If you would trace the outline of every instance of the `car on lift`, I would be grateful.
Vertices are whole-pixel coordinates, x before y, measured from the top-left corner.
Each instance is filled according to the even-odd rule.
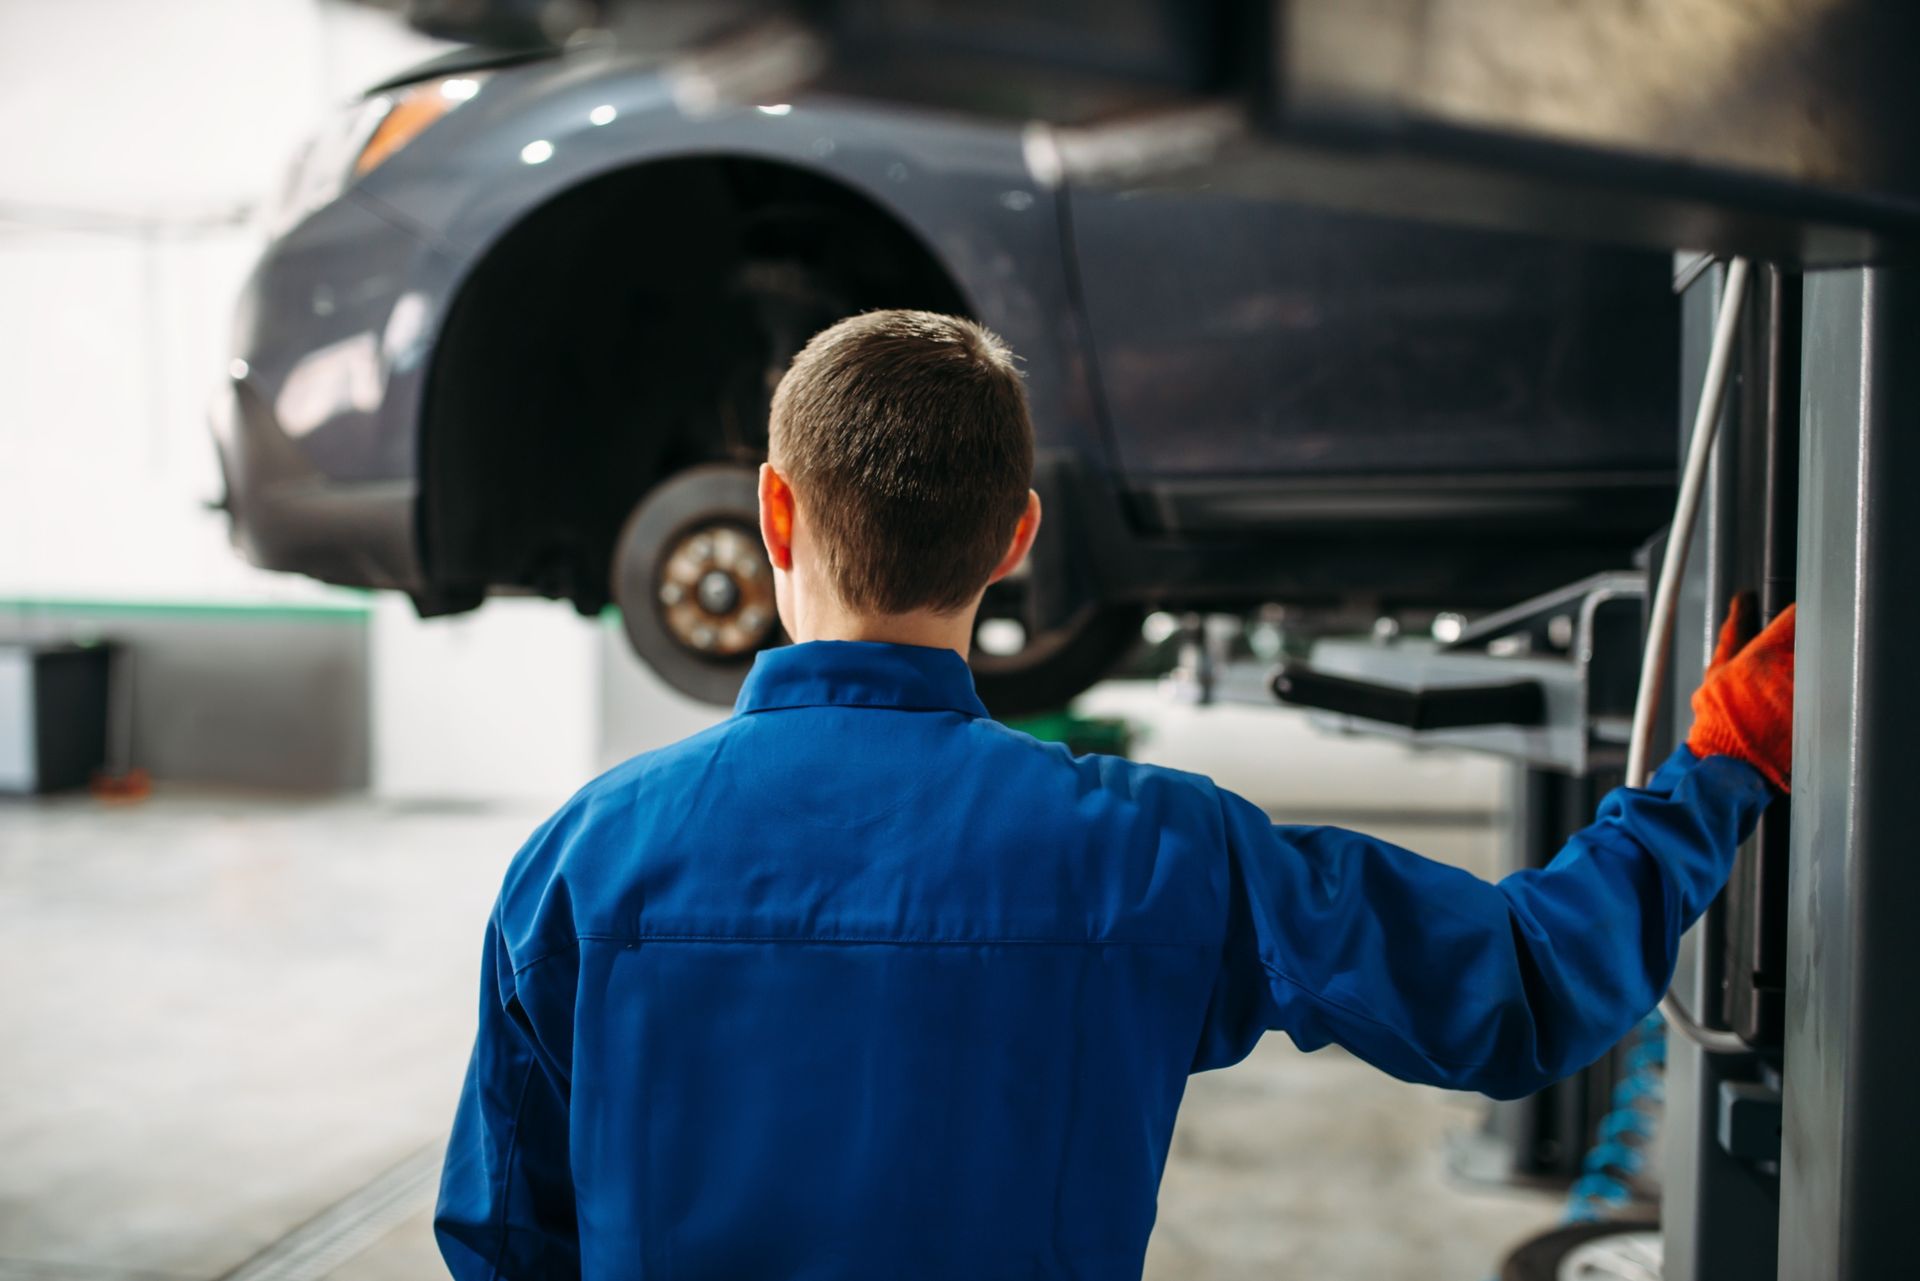
[[[1304,616],[1493,607],[1627,561],[1672,499],[1678,326],[1666,256],[1348,213],[1214,190],[1079,189],[1047,164],[1049,132],[829,97],[727,106],[680,69],[591,44],[562,50],[458,50],[375,87],[339,113],[298,156],[272,212],[273,234],[239,304],[230,380],[213,417],[235,543],[257,564],[409,595],[424,616],[466,610],[501,592],[564,598],[589,615],[615,605],[637,654],[681,691],[727,702],[759,649],[782,640],[755,528],[753,467],[763,457],[770,390],[805,339],[838,318],[874,307],[912,307],[968,315],[1002,334],[1024,361],[1038,441],[1036,481],[1049,514],[1028,565],[988,596],[973,659],[983,698],[1002,715],[1056,706],[1107,672],[1136,639],[1146,610],[1240,611],[1275,603]]]

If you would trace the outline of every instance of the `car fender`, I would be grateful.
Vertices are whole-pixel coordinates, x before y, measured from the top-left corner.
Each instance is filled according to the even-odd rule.
[[[804,95],[789,103],[695,107],[681,100],[672,69],[649,68],[616,54],[593,53],[497,70],[475,97],[352,189],[353,198],[413,230],[437,251],[417,260],[424,275],[409,285],[428,305],[423,336],[430,344],[470,274],[516,225],[554,200],[600,177],[660,161],[700,157],[742,157],[788,165],[840,184],[886,211],[920,241],[943,267],[978,319],[1001,334],[1025,360],[1041,447],[1093,459],[1105,453],[1062,249],[1058,193],[1029,163],[1024,131]],[[425,370],[397,374],[384,407],[393,427],[411,432],[418,420]]]

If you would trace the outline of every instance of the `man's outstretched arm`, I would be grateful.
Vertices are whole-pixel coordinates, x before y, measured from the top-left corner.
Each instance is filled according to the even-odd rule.
[[[1670,981],[1681,935],[1725,884],[1737,850],[1769,800],[1767,778],[1784,787],[1789,778],[1793,619],[1790,611],[1743,651],[1735,642],[1744,616],[1737,605],[1706,682],[1696,697],[1693,748],[1680,747],[1643,789],[1616,789],[1603,800],[1596,821],[1575,835],[1547,867],[1512,873],[1496,885],[1360,833],[1331,828],[1275,827],[1248,801],[1222,793],[1232,890],[1224,962],[1195,1067],[1219,1066],[1244,1056],[1263,1029],[1285,1030],[1306,1050],[1334,1042],[1401,1078],[1511,1098],[1525,1095],[1593,1062],[1654,1007]]]
[[[1737,849],[1768,800],[1765,784],[1753,768],[1723,755],[1700,760],[1681,747],[1644,790],[1617,789],[1604,800],[1597,822],[1575,835],[1548,867],[1517,872],[1495,884],[1360,833],[1335,828],[1272,827],[1262,812],[1237,796],[1223,793],[1235,886],[1226,963],[1197,1067],[1216,1066],[1242,1057],[1263,1029],[1285,1030],[1305,1050],[1334,1042],[1400,1078],[1506,1097],[1521,1097],[1596,1060],[1657,1003],[1671,976],[1680,936],[1724,884]]]

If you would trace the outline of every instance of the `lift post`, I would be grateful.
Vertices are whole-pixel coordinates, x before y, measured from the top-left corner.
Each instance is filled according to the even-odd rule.
[[[1920,667],[1912,654],[1920,629],[1920,381],[1920,268],[1872,268],[1813,273],[1806,276],[1799,500],[1800,621],[1797,629],[1794,804],[1787,896],[1788,939],[1780,1208],[1780,1279],[1835,1278],[1844,1281],[1911,1275],[1920,1106],[1913,1075],[1920,1064],[1920,927],[1920,843],[1915,840],[1914,725],[1920,721]]]

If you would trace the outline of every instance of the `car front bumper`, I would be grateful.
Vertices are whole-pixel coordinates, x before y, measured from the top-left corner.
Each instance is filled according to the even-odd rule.
[[[335,585],[401,590],[417,596],[425,589],[413,529],[417,484],[410,479],[346,483],[330,479],[299,455],[258,392],[241,377],[217,394],[209,412],[225,490],[223,504],[230,518],[230,540],[252,563],[269,569],[302,573]]]
[[[268,246],[237,300],[232,366],[210,409],[210,423],[225,485],[232,541],[254,564],[341,585],[402,590],[417,598],[427,593],[416,528],[418,411],[448,265],[421,237],[347,194]]]

